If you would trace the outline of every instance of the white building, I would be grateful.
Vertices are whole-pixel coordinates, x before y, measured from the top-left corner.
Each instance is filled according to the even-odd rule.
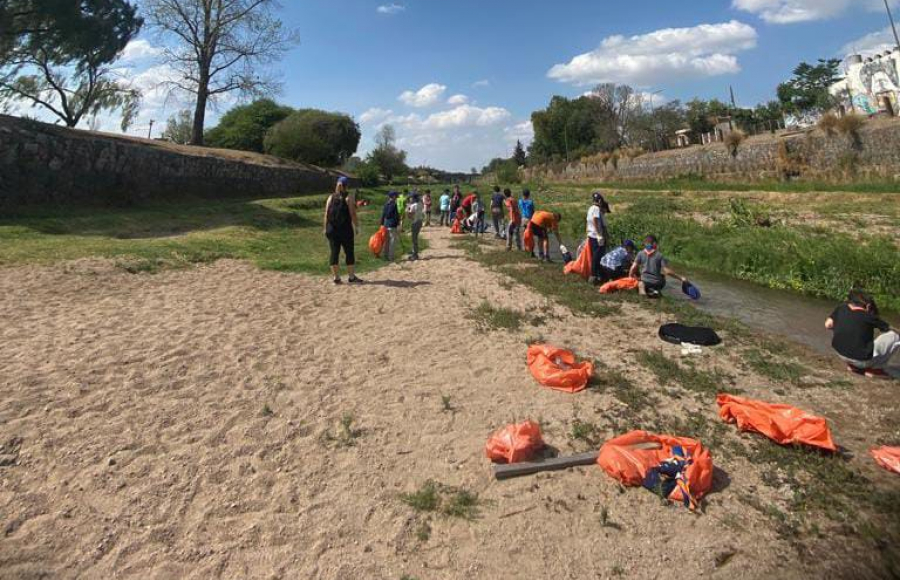
[[[900,51],[896,49],[866,58],[856,54],[847,58],[847,73],[845,78],[831,87],[830,93],[839,99],[845,110],[870,115],[878,113],[900,114],[900,107],[898,107],[898,93],[900,93]]]

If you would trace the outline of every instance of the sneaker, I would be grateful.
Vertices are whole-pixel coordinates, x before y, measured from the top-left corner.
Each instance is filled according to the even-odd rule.
[[[353,276],[348,279],[348,283],[353,284],[363,284],[364,282],[365,281],[360,278],[355,276]]]
[[[333,279],[333,283],[336,285],[341,285],[342,283],[342,281],[340,277],[336,277]]]
[[[867,369],[864,373],[867,378],[888,379],[892,378],[887,372],[882,369]]]
[[[853,365],[848,364],[847,367],[848,372],[858,375],[863,375],[865,374],[865,370],[857,367]]]

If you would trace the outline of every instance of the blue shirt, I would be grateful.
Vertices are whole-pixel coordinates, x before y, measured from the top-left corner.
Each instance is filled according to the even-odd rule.
[[[400,221],[400,215],[396,201],[390,200],[384,205],[381,221],[381,225],[382,225],[388,228],[398,228]]]
[[[523,198],[519,200],[519,206],[520,212],[524,220],[530,220],[534,216],[535,210],[535,206],[533,200]]]
[[[630,267],[631,261],[632,261],[627,251],[623,246],[620,246],[608,253],[601,258],[601,265],[612,270],[617,270],[623,267]]]

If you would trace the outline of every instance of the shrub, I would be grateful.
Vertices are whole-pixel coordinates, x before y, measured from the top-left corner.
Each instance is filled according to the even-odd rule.
[[[260,153],[264,152],[264,139],[267,132],[275,125],[289,116],[294,111],[291,107],[280,105],[270,99],[262,99],[252,103],[235,107],[224,115],[217,126],[207,131],[205,137],[206,146],[228,149],[256,152]]]
[[[827,135],[832,136],[834,135],[841,120],[833,112],[829,112],[821,117],[818,124],[819,128]]]
[[[266,152],[280,157],[306,163],[328,167],[336,166],[356,152],[361,136],[359,128],[355,121],[346,114],[333,113],[312,109],[297,110],[266,133],[265,148]]]
[[[380,181],[380,170],[375,164],[367,162],[359,164],[355,170],[355,175],[363,186],[368,187],[373,187],[379,185]]]
[[[836,127],[837,131],[845,135],[853,137],[858,137],[859,130],[865,125],[866,121],[865,117],[857,114],[849,114],[837,120]]]
[[[740,146],[746,139],[746,134],[739,130],[733,130],[726,134],[724,139],[724,143],[726,147],[730,152],[732,156],[736,158],[738,154]]]

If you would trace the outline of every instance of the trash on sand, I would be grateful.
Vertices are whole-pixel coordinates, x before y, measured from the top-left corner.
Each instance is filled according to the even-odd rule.
[[[690,282],[685,280],[682,284],[682,292],[686,295],[691,299],[695,301],[699,300],[701,297],[701,293],[699,289],[695,285]]]
[[[529,347],[527,354],[527,364],[532,374],[540,384],[556,390],[572,393],[583,391],[594,372],[594,365],[590,362],[578,362],[571,351],[551,346],[537,344]]]
[[[577,259],[568,261],[565,266],[564,271],[565,274],[578,274],[587,281],[592,275],[592,252],[590,244],[585,244],[584,248],[580,252]],[[562,251],[565,247],[561,245],[560,250]],[[569,257],[571,258],[571,253]]]
[[[871,449],[870,453],[878,465],[890,471],[900,474],[900,447],[894,447],[882,446],[882,447]]]
[[[454,218],[451,230],[451,234],[458,234],[456,235],[464,234],[461,224],[460,220],[458,218]]]
[[[524,232],[523,237],[523,243],[526,251],[533,253],[535,244],[534,235],[531,229],[531,224],[529,223]]]
[[[667,324],[660,327],[659,332],[659,337],[664,341],[669,343],[678,345],[686,343],[703,346],[714,346],[722,343],[721,339],[715,331],[709,328],[703,327],[692,327],[680,324]]]
[[[700,499],[712,488],[713,464],[710,453],[699,441],[687,438],[653,434],[643,431],[633,431],[605,443],[601,449],[597,463],[611,476],[627,486],[643,486],[659,493],[663,497],[671,501],[681,503],[692,510],[696,508]]]
[[[636,278],[627,277],[608,282],[602,285],[599,290],[601,294],[610,294],[621,291],[628,291],[637,290],[639,286],[639,282]]]
[[[544,472],[561,470],[579,466],[596,465],[598,452],[593,451],[572,456],[556,457],[532,462],[526,461],[512,464],[498,465],[492,466],[495,479],[502,480]]]
[[[369,249],[376,257],[380,257],[386,241],[387,233],[387,229],[385,226],[381,226],[370,238],[369,243]]]
[[[833,452],[837,450],[829,428],[825,419],[787,405],[766,403],[759,401],[741,398],[725,394],[719,394],[717,398],[721,418],[729,423],[736,423],[740,430],[760,433],[782,445],[795,444],[803,444]]]
[[[545,446],[541,434],[540,426],[531,420],[518,424],[510,424],[490,436],[485,447],[486,456],[493,462],[516,463],[529,460]]]
[[[695,356],[700,355],[704,352],[700,345],[688,343],[682,343],[681,356]]]

